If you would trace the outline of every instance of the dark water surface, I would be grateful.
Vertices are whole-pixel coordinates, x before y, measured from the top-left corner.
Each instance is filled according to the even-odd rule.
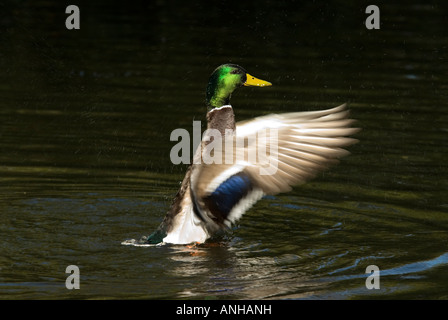
[[[179,299],[222,299],[307,298],[350,299],[363,298],[448,299],[448,120],[447,5],[442,2],[381,4],[381,30],[367,30],[364,25],[366,4],[357,1],[296,4],[289,6],[280,1],[206,7],[206,2],[171,4],[141,1],[131,5],[113,1],[78,2],[81,13],[81,30],[65,29],[65,5],[46,1],[8,1],[0,6],[0,299],[106,299],[110,298]],[[147,235],[161,223],[187,167],[173,165],[170,160],[170,132],[178,127],[192,131],[192,120],[205,120],[204,92],[208,76],[216,66],[228,62],[241,64],[253,75],[274,83],[270,88],[240,88],[231,99],[239,121],[262,114],[321,109],[349,102],[351,113],[363,131],[356,135],[360,143],[350,148],[351,154],[336,167],[289,193],[265,199],[254,206],[220,242],[194,248],[183,246],[136,247],[120,245],[123,240]],[[80,290],[66,290],[66,266],[77,265],[81,273]],[[366,267],[375,264],[380,270],[380,289],[366,289]]]

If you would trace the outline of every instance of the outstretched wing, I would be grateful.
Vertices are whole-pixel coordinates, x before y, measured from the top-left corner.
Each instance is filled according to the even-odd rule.
[[[251,178],[253,182],[267,194],[273,194],[290,191],[292,186],[301,184],[316,176],[316,174],[339,162],[338,159],[349,154],[344,148],[359,141],[349,136],[361,130],[350,126],[356,121],[348,118],[349,112],[344,104],[328,110],[267,115],[245,122],[237,123],[236,140],[244,140],[246,146],[243,151],[245,156],[246,165],[244,170]],[[254,160],[254,154],[257,154],[257,161],[251,161],[251,154]]]
[[[195,213],[205,221],[217,226],[230,225],[238,219],[248,209],[265,194],[275,194],[291,190],[292,186],[302,184],[330,166],[338,163],[338,159],[350,153],[343,148],[358,141],[348,136],[358,132],[359,128],[352,128],[353,120],[348,118],[349,114],[345,104],[328,110],[267,115],[236,124],[236,132],[232,135],[228,135],[221,146],[221,151],[233,150],[231,157],[231,163],[226,162],[224,151],[220,164],[211,163],[207,164],[197,164],[191,179],[192,198],[195,205]],[[231,148],[223,145],[232,144]]]

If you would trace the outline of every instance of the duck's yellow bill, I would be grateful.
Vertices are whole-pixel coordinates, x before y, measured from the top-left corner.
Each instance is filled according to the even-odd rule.
[[[247,78],[246,82],[242,85],[247,86],[258,86],[260,87],[269,86],[273,85],[270,82],[259,79],[254,77],[249,74],[246,74]]]

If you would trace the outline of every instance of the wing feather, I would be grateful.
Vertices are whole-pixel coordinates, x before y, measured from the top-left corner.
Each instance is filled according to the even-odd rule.
[[[221,164],[196,164],[191,179],[192,196],[202,214],[215,224],[228,226],[241,217],[244,212],[265,194],[274,194],[290,191],[293,186],[301,184],[311,179],[330,166],[338,163],[340,158],[349,154],[344,148],[359,141],[350,137],[361,129],[351,127],[355,121],[349,118],[349,112],[344,104],[337,107],[325,110],[266,115],[251,120],[236,123],[236,129],[235,134],[227,136],[222,145],[218,145],[224,152],[226,143],[231,142],[233,150],[233,163],[224,163],[224,155]],[[274,170],[262,171],[266,168]]]
[[[347,136],[357,133],[360,129],[351,127],[355,121],[349,118],[349,112],[344,104],[334,108],[326,110],[267,115],[237,124],[236,139],[245,139],[257,142],[248,145],[245,151],[245,155],[255,152],[261,148],[267,151],[266,157],[257,157],[264,161],[250,162],[245,169],[252,178],[266,194],[273,194],[290,191],[292,186],[301,184],[315,177],[318,173],[339,162],[338,159],[350,153],[343,148],[358,142],[358,140]],[[277,170],[273,170],[273,174],[262,174],[260,169],[274,164]],[[261,134],[268,139],[247,139],[252,135]],[[267,130],[276,130],[276,135],[261,133]],[[264,142],[264,146],[259,144]]]

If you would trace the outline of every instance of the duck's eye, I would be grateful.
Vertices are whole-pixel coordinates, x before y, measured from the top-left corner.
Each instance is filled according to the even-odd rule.
[[[231,71],[230,74],[238,74],[241,72],[237,69],[235,69]]]

